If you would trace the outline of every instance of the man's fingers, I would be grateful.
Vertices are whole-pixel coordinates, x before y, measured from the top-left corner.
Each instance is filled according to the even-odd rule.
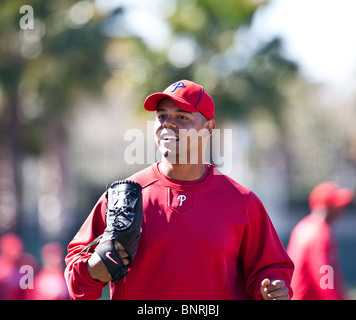
[[[118,251],[118,255],[119,254],[121,258],[128,258],[129,256],[127,252],[125,251]]]
[[[122,259],[125,266],[129,264],[129,256],[125,249],[118,241],[114,240],[114,242],[115,246],[118,251],[118,253]]]
[[[289,298],[288,288],[284,287],[277,289],[268,293],[267,296],[269,299],[278,300],[288,300]]]
[[[264,289],[268,289],[264,291],[270,293],[279,289],[285,287],[285,285],[284,281],[280,280],[275,280],[275,282],[274,280],[271,284]]]
[[[285,282],[281,280],[277,280],[271,281],[267,278],[261,282],[261,292],[263,296],[264,299],[271,300],[289,300],[290,297],[288,288],[285,286]]]
[[[122,250],[126,250],[125,249],[117,240],[113,240],[115,246],[118,251]]]
[[[118,251],[118,253],[122,259],[123,262],[125,266],[129,264],[129,258],[128,260],[129,255],[128,254],[126,251]]]
[[[273,299],[274,300],[290,300],[290,297],[288,293],[287,295],[278,297]]]
[[[262,287],[267,288],[270,284],[270,280],[266,278],[267,279],[264,279],[261,283]]]

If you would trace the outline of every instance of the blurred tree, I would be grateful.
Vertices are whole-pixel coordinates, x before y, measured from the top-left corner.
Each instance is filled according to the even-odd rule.
[[[0,232],[17,229],[21,211],[21,163],[25,155],[41,156],[45,159],[43,167],[45,172],[39,176],[39,188],[43,195],[39,202],[39,209],[46,211],[49,218],[57,202],[53,200],[63,195],[65,179],[65,147],[66,142],[65,127],[66,118],[78,95],[100,93],[102,85],[109,75],[105,62],[104,52],[107,38],[98,30],[102,17],[96,14],[94,4],[88,1],[57,1],[34,0],[29,7],[33,9],[33,16],[24,6],[28,4],[24,1],[4,0],[0,4],[0,104],[0,177]]]
[[[296,65],[284,59],[281,53],[281,42],[277,39],[257,49],[248,47],[249,40],[244,31],[251,21],[256,10],[268,1],[244,0],[190,0],[170,1],[175,10],[161,17],[168,26],[170,36],[166,43],[158,49],[150,47],[143,37],[138,36],[137,29],[145,30],[153,20],[136,18],[134,26],[127,23],[128,9],[137,14],[137,7],[128,2],[104,12],[97,10],[97,6],[101,1],[57,1],[33,0],[30,5],[34,14],[33,29],[19,23],[27,11],[19,11],[26,2],[19,0],[3,0],[0,4],[0,219],[0,231],[16,230],[21,208],[21,172],[23,158],[28,155],[41,158],[37,185],[39,189],[38,210],[44,225],[61,227],[56,218],[63,216],[66,178],[68,171],[66,167],[66,123],[77,98],[82,95],[99,94],[106,80],[111,77],[118,87],[132,88],[139,107],[146,95],[162,89],[162,84],[169,84],[181,78],[187,78],[203,84],[219,106],[216,113],[220,120],[249,117],[257,110],[265,110],[282,127],[281,115],[283,111],[283,87],[287,79],[297,73]],[[155,37],[155,29],[149,36]],[[24,19],[30,27],[31,21]]]
[[[168,23],[171,34],[171,39],[161,50],[152,50],[146,46],[142,38],[132,37],[130,44],[130,54],[126,55],[126,64],[132,63],[144,70],[145,77],[137,79],[131,74],[128,78],[126,73],[117,72],[116,77],[127,84],[131,82],[136,89],[137,105],[141,105],[144,98],[149,94],[156,91],[162,90],[162,84],[169,84],[181,78],[187,78],[199,83],[203,83],[207,91],[212,94],[217,105],[225,107],[217,108],[216,113],[219,120],[230,119],[248,118],[254,112],[259,109],[267,111],[275,121],[278,126],[282,127],[281,117],[284,101],[283,86],[297,75],[298,69],[296,64],[283,57],[281,39],[275,39],[258,47],[249,45],[251,41],[246,31],[257,9],[269,1],[228,0],[220,1],[199,1],[183,0],[174,2],[175,10],[165,18]],[[144,20],[137,24],[142,28],[147,27]],[[117,71],[121,71],[121,65],[116,64]]]

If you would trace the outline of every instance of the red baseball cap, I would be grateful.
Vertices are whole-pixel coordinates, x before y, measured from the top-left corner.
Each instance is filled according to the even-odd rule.
[[[147,97],[144,103],[144,108],[149,111],[156,111],[159,103],[162,99],[166,98],[170,99],[178,105],[182,110],[190,112],[199,112],[203,114],[208,120],[214,119],[214,112],[215,108],[213,100],[210,95],[206,93],[203,87],[191,81],[187,80],[181,80],[176,82],[168,87],[162,92],[152,94]]]
[[[311,209],[323,209],[329,206],[331,207],[340,208],[344,207],[348,205],[352,202],[353,198],[353,191],[348,188],[340,188],[336,183],[331,181],[327,181],[319,184],[311,191],[309,199],[309,205]]]

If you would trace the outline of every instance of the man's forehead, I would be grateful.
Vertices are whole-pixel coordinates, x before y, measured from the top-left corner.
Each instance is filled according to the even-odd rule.
[[[164,111],[172,111],[184,113],[192,114],[192,112],[186,111],[180,108],[178,105],[168,98],[167,99],[163,99],[158,105],[157,108],[157,112]]]

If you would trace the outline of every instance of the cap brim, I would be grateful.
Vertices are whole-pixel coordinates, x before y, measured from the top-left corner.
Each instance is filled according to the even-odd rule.
[[[145,110],[150,111],[156,111],[159,104],[162,99],[168,98],[178,105],[178,107],[185,111],[192,112],[198,112],[198,111],[195,107],[190,104],[185,100],[179,97],[178,97],[163,93],[154,93],[146,98],[144,105]]]
[[[337,192],[334,199],[335,199],[333,204],[334,204],[335,207],[343,207],[347,206],[351,204],[353,200],[353,192],[352,190],[347,188],[345,188],[337,190]]]

